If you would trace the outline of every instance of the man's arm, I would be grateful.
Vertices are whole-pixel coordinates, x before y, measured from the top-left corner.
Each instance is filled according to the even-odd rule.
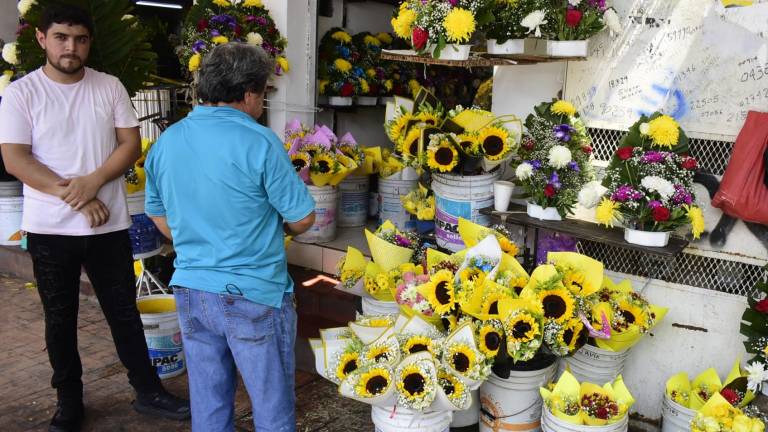
[[[84,176],[61,180],[57,185],[65,187],[62,199],[77,211],[94,198],[103,185],[123,175],[137,161],[141,154],[141,141],[138,127],[131,128],[115,128],[118,146],[103,165],[91,173]]]
[[[313,211],[307,216],[298,222],[290,223],[286,222],[284,225],[284,230],[286,234],[295,236],[301,234],[305,232],[311,228],[315,221],[315,212]]]
[[[11,174],[25,184],[41,192],[61,198],[63,198],[66,187],[57,184],[63,179],[33,157],[31,150],[32,146],[24,144],[3,143],[0,147],[2,152],[3,162],[7,172]]]
[[[172,241],[172,234],[169,227],[167,223],[167,218],[164,216],[148,216],[154,223],[162,234],[167,238]]]

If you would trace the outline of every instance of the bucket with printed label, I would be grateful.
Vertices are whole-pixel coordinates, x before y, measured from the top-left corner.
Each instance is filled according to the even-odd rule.
[[[23,207],[22,183],[17,181],[11,181],[7,182],[0,182],[0,245],[15,246],[21,244],[22,235],[21,230]]]
[[[433,174],[432,188],[435,194],[436,208],[436,239],[439,246],[455,252],[466,248],[458,233],[458,218],[463,218],[484,226],[490,225],[490,217],[480,214],[480,209],[494,206],[493,184],[499,177],[499,170],[493,173],[474,176],[466,176],[447,174]]]
[[[415,218],[405,210],[401,200],[401,196],[405,196],[412,191],[418,189],[418,179],[403,179],[399,173],[386,178],[381,178],[378,183],[379,193],[378,199],[379,203],[379,215],[378,219],[380,224],[387,220],[391,221],[400,231],[416,231],[416,222]]]
[[[180,375],[187,368],[182,347],[182,340],[174,296],[169,294],[146,296],[137,298],[137,305],[143,325],[151,363],[155,368],[159,377],[164,379]]]
[[[364,226],[366,222],[368,214],[369,196],[369,176],[350,176],[343,180],[339,185],[338,202],[337,206],[338,212],[337,227],[355,227]]]

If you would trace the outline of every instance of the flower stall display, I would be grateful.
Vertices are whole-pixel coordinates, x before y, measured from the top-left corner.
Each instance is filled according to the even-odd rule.
[[[434,58],[458,60],[466,60],[469,56],[473,36],[482,24],[492,19],[490,7],[492,2],[488,0],[458,0],[454,1],[434,0],[404,0],[390,22],[397,37],[410,41],[413,49],[420,54],[428,54]]]
[[[715,394],[699,411],[690,423],[690,432],[764,432],[765,426],[761,420],[747,416],[743,411],[732,406],[724,397],[719,394]]]
[[[494,19],[481,27],[487,39],[487,50],[488,54],[506,55],[523,54],[525,50],[525,38],[538,29],[538,34],[533,34],[537,37],[542,37],[541,28],[550,22],[543,22],[545,17],[552,14],[552,8],[540,0],[520,0],[514,1],[494,0],[492,12]],[[532,27],[526,26],[534,23],[538,25]],[[551,23],[549,27],[554,27]]]
[[[632,126],[616,151],[607,169],[603,184],[607,189],[607,193],[596,209],[596,218],[602,225],[613,226],[615,221],[622,221],[625,227],[625,238],[628,242],[649,246],[666,246],[672,231],[690,224],[693,237],[698,238],[704,230],[703,211],[696,205],[693,190],[693,175],[697,165],[696,160],[686,154],[688,150],[688,140],[684,132],[673,118],[660,113],[655,113],[649,117],[643,116]]]
[[[622,423],[627,425],[629,408],[634,404],[635,400],[624,383],[622,377],[617,377],[614,381],[601,386],[587,382],[580,382],[566,370],[551,390],[546,388],[540,389],[546,407],[542,420],[543,430],[573,430],[575,429],[560,429],[560,425],[571,425],[602,426]],[[622,430],[627,430],[625,425]]]
[[[342,28],[334,27],[327,32],[321,40],[320,45],[318,71],[318,94],[328,98],[328,103],[333,106],[348,106],[353,104],[353,96],[361,94],[364,80],[367,86],[364,69],[357,65],[361,56],[353,43],[352,36]]]
[[[721,380],[714,368],[709,368],[690,381],[687,372],[680,372],[670,377],[666,383],[665,390],[665,396],[668,401],[674,403],[676,408],[682,407],[694,411],[699,411],[714,395],[719,394],[734,407],[743,408],[749,404],[755,397],[761,381],[765,376],[764,370],[759,368],[756,372],[751,365],[743,370],[740,365],[740,359],[736,359],[725,380]]]
[[[355,66],[361,68],[364,72],[364,76],[360,78],[360,93],[356,95],[356,103],[359,105],[377,105],[379,95],[386,94],[387,77],[385,69],[382,67],[380,57],[382,46],[382,42],[379,38],[368,32],[362,32],[353,36],[352,40],[356,50],[360,54],[358,62]],[[392,83],[390,79],[388,85],[391,91]]]
[[[239,2],[226,0],[199,0],[192,6],[185,20],[181,36],[181,44],[177,51],[180,61],[192,75],[199,69],[204,55],[217,45],[235,41],[262,47],[275,61],[275,75],[281,75],[289,71],[290,67],[284,52],[288,42],[280,33],[270,13],[261,0],[244,0]]]
[[[528,204],[528,215],[545,220],[559,220],[572,213],[577,202],[579,192],[585,184],[594,179],[594,174],[590,161],[592,149],[591,141],[586,132],[586,128],[573,105],[569,102],[562,100],[554,100],[550,102],[545,102],[535,107],[535,113],[528,116],[525,123],[527,132],[518,151],[518,161],[515,171],[516,178],[531,198]]]

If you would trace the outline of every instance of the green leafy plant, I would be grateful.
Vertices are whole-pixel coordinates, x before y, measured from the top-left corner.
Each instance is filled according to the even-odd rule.
[[[148,41],[149,33],[136,17],[130,15],[133,7],[129,0],[60,0],[55,3],[75,6],[83,9],[90,13],[94,23],[94,32],[87,66],[115,76],[119,79],[131,95],[137,92],[156,70],[157,57]],[[36,39],[35,29],[44,8],[55,2],[51,0],[38,0],[23,17],[19,30],[18,45],[20,63],[17,70],[28,73],[45,64],[45,56]]]

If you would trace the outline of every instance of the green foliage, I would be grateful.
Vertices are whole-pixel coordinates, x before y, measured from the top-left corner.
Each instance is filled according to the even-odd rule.
[[[125,17],[131,13],[132,7],[130,0],[62,0],[58,2],[79,7],[90,13],[94,23],[93,39],[87,66],[115,76],[120,79],[130,95],[135,94],[156,70],[157,55],[153,51],[148,39],[149,33],[136,17]],[[36,39],[35,29],[43,9],[54,2],[50,0],[37,0],[23,19],[31,25],[23,26],[17,41],[20,61],[19,70],[28,73],[45,64],[45,56]]]
[[[758,361],[762,363],[766,363],[766,346],[768,346],[768,314],[757,309],[758,302],[762,299],[768,298],[768,282],[758,282],[754,287],[755,295],[748,297],[748,306],[742,315],[740,329],[741,334],[748,338],[744,343],[747,352],[755,354],[753,361]]]

